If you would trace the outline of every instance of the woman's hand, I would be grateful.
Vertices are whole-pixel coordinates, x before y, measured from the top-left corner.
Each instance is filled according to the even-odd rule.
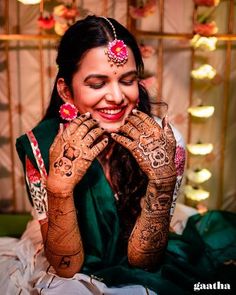
[[[125,124],[119,130],[123,135],[112,133],[112,138],[130,151],[133,155],[143,171],[148,177],[150,181],[155,183],[159,191],[165,192],[166,191],[172,191],[174,188],[176,180],[176,170],[174,160],[176,145],[174,134],[165,117],[162,122],[162,129],[156,121],[146,114],[136,110],[133,110],[133,114],[128,117]]]
[[[107,137],[95,144],[95,141],[106,131],[96,126],[99,124],[95,120],[91,119],[89,113],[86,113],[72,121],[65,129],[61,125],[59,132],[54,141],[50,149],[50,164],[49,175],[47,181],[47,187],[50,191],[59,192],[72,192],[75,186],[82,178],[93,161],[97,156],[106,146],[108,141]]]
[[[132,115],[127,118],[127,123],[120,128],[122,135],[116,134],[112,134],[112,138],[128,149],[134,156],[143,172],[148,176],[149,180],[145,196],[143,198],[141,214],[137,219],[134,227],[129,239],[128,246],[128,257],[129,263],[133,266],[145,269],[154,269],[162,259],[162,256],[167,244],[170,215],[169,216],[173,193],[176,181],[176,170],[174,160],[176,145],[175,138],[171,128],[166,119],[163,120],[162,127],[147,115],[139,111],[134,110]]]

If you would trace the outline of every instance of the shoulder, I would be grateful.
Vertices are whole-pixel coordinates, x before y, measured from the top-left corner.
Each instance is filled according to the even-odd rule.
[[[59,127],[59,119],[53,119],[55,118],[51,119],[45,120],[39,123],[36,127],[32,129],[32,131],[37,141],[40,150],[45,162],[45,166],[47,166],[49,149],[58,131]],[[17,138],[16,143],[16,147],[20,160],[24,163],[26,154],[33,163],[35,163],[34,154],[33,156],[31,145],[28,138],[27,133]]]

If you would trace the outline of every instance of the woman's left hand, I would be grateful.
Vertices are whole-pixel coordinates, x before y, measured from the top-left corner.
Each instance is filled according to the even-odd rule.
[[[165,117],[162,122],[162,127],[152,118],[138,110],[133,110],[132,114],[126,119],[126,123],[121,127],[119,131],[122,135],[114,133],[111,134],[112,138],[130,151],[143,171],[148,177],[150,181],[154,182],[157,186],[159,191],[165,192],[174,190],[176,179],[176,171],[174,159],[176,147],[176,141],[172,130]]]

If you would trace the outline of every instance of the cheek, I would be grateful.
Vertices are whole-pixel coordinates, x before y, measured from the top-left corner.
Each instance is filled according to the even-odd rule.
[[[74,103],[80,113],[83,113],[90,110],[98,103],[99,99],[99,95],[94,95],[96,94],[92,93],[86,89],[87,90],[75,93],[74,98]]]
[[[135,105],[138,101],[139,99],[139,92],[138,87],[136,87],[134,88],[127,93],[127,97],[128,97],[130,103]]]

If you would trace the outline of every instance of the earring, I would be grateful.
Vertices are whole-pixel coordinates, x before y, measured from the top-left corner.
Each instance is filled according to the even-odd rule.
[[[59,112],[60,116],[63,120],[70,121],[74,120],[77,117],[78,111],[75,105],[72,104],[68,102],[65,103],[60,106]]]
[[[139,106],[140,99],[138,98],[136,105],[136,108],[140,107]]]

